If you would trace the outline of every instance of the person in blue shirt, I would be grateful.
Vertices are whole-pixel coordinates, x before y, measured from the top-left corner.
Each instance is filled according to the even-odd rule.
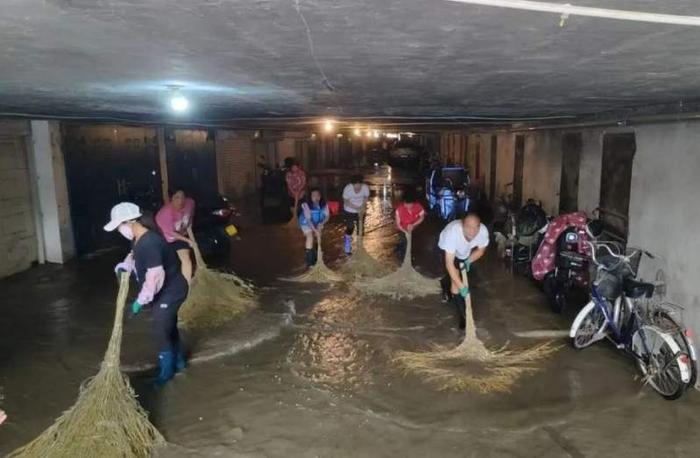
[[[298,211],[298,219],[299,225],[305,237],[305,261],[308,268],[315,265],[317,261],[317,252],[314,248],[314,238],[321,233],[323,226],[328,220],[330,216],[328,206],[323,198],[319,189],[315,188],[309,193],[309,197],[302,202]]]

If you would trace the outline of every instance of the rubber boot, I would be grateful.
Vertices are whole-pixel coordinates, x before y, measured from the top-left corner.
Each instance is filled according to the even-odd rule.
[[[305,259],[306,265],[309,269],[311,267],[315,264],[314,257],[314,250],[310,249],[306,249],[305,252]]]
[[[178,344],[176,353],[175,358],[175,373],[181,372],[185,370],[187,366],[185,354],[181,345],[182,344]]]
[[[348,255],[350,255],[352,251],[352,236],[348,235],[344,235],[344,252]]]
[[[159,364],[159,374],[155,382],[156,386],[161,387],[165,385],[168,381],[174,377],[175,371],[175,356],[174,352],[170,351],[165,351],[158,354]]]
[[[318,261],[318,253],[317,249],[312,249],[312,265],[316,265]]]
[[[466,306],[464,298],[459,294],[454,294],[452,297],[453,304],[455,305],[457,312],[459,321],[458,325],[460,330],[465,330],[466,326]]]
[[[446,275],[440,279],[441,293],[441,299],[443,303],[447,303],[452,300],[453,295],[452,295],[450,290],[451,286],[451,281],[450,277]]]

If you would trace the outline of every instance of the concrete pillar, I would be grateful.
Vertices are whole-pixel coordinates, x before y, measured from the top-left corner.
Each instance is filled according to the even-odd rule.
[[[41,245],[38,250],[43,251],[45,261],[56,263],[63,263],[75,256],[75,251],[69,204],[64,158],[61,146],[60,123],[53,121],[31,121],[32,140],[31,157],[32,174],[36,188],[35,194],[38,207],[38,224],[37,230],[41,232],[38,238]]]
[[[161,179],[161,190],[163,203],[169,202],[169,183],[167,159],[167,155],[165,139],[165,131],[164,127],[157,127],[157,139],[159,156],[159,160]]]

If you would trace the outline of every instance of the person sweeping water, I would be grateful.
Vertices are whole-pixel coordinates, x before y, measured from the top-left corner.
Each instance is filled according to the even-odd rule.
[[[292,211],[293,218],[297,216],[296,212],[300,201],[305,196],[306,184],[307,180],[305,171],[296,163],[292,162],[288,171],[286,172],[285,177],[288,193],[293,202]]]
[[[460,271],[461,264],[468,274],[472,265],[484,255],[489,244],[489,235],[488,230],[476,213],[470,211],[464,218],[456,220],[448,224],[440,233],[438,245],[440,249],[444,251],[444,261],[447,274],[441,282],[446,289],[448,284],[450,295],[458,313],[460,329],[465,329],[466,324],[465,313],[465,299],[469,294],[469,289],[462,279]]]
[[[194,242],[188,236],[188,230],[192,225],[195,208],[195,201],[191,198],[187,197],[183,189],[176,189],[172,194],[169,202],[160,209],[156,215],[156,222],[161,232],[167,241],[173,248],[180,260],[181,270],[183,275],[189,284],[191,281],[193,272],[192,253],[191,249]]]
[[[400,263],[403,261],[406,254],[407,239],[407,235],[423,222],[425,218],[425,211],[422,205],[416,201],[416,192],[411,188],[406,188],[403,194],[402,201],[397,207],[395,211],[395,222],[396,226],[399,231],[399,242],[395,251]]]
[[[306,266],[310,268],[316,264],[317,260],[317,251],[314,247],[314,239],[320,236],[324,226],[330,217],[328,206],[323,198],[319,189],[314,188],[310,190],[308,199],[302,202],[298,214],[298,220],[299,226],[305,238],[305,258]]]
[[[157,231],[148,216],[144,215],[138,206],[129,202],[123,202],[114,206],[111,211],[111,220],[104,226],[104,230],[110,232],[118,230],[120,234],[132,243],[132,251],[127,255],[126,259],[115,267],[115,272],[128,271],[135,276],[140,286],[140,291],[131,306],[132,313],[137,316],[145,306],[150,305],[152,310],[154,335],[159,349],[158,357],[159,371],[156,381],[156,386],[163,386],[178,372],[185,369],[186,363],[177,326],[178,318],[178,311],[188,294],[188,283],[182,273],[178,257],[173,249]]]
[[[343,212],[346,228],[343,241],[344,251],[349,256],[352,252],[352,236],[356,224],[359,226],[359,214],[365,212],[365,208],[370,195],[368,184],[363,183],[361,175],[352,175],[350,183],[345,186],[342,194],[343,202]],[[362,229],[358,227],[358,232]]]

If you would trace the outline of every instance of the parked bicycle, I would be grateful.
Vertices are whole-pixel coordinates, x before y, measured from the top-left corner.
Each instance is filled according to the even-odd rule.
[[[692,377],[691,359],[688,351],[680,346],[672,334],[663,330],[650,319],[653,312],[642,310],[641,302],[634,299],[651,298],[654,292],[655,284],[636,281],[636,273],[637,257],[647,253],[642,250],[634,249],[624,255],[617,249],[617,245],[609,242],[588,242],[591,252],[591,259],[596,267],[595,281],[591,283],[591,301],[582,309],[573,322],[570,331],[573,346],[579,350],[605,338],[610,339],[618,349],[624,350],[633,356],[646,382],[663,397],[670,400],[679,398],[690,384]]]

